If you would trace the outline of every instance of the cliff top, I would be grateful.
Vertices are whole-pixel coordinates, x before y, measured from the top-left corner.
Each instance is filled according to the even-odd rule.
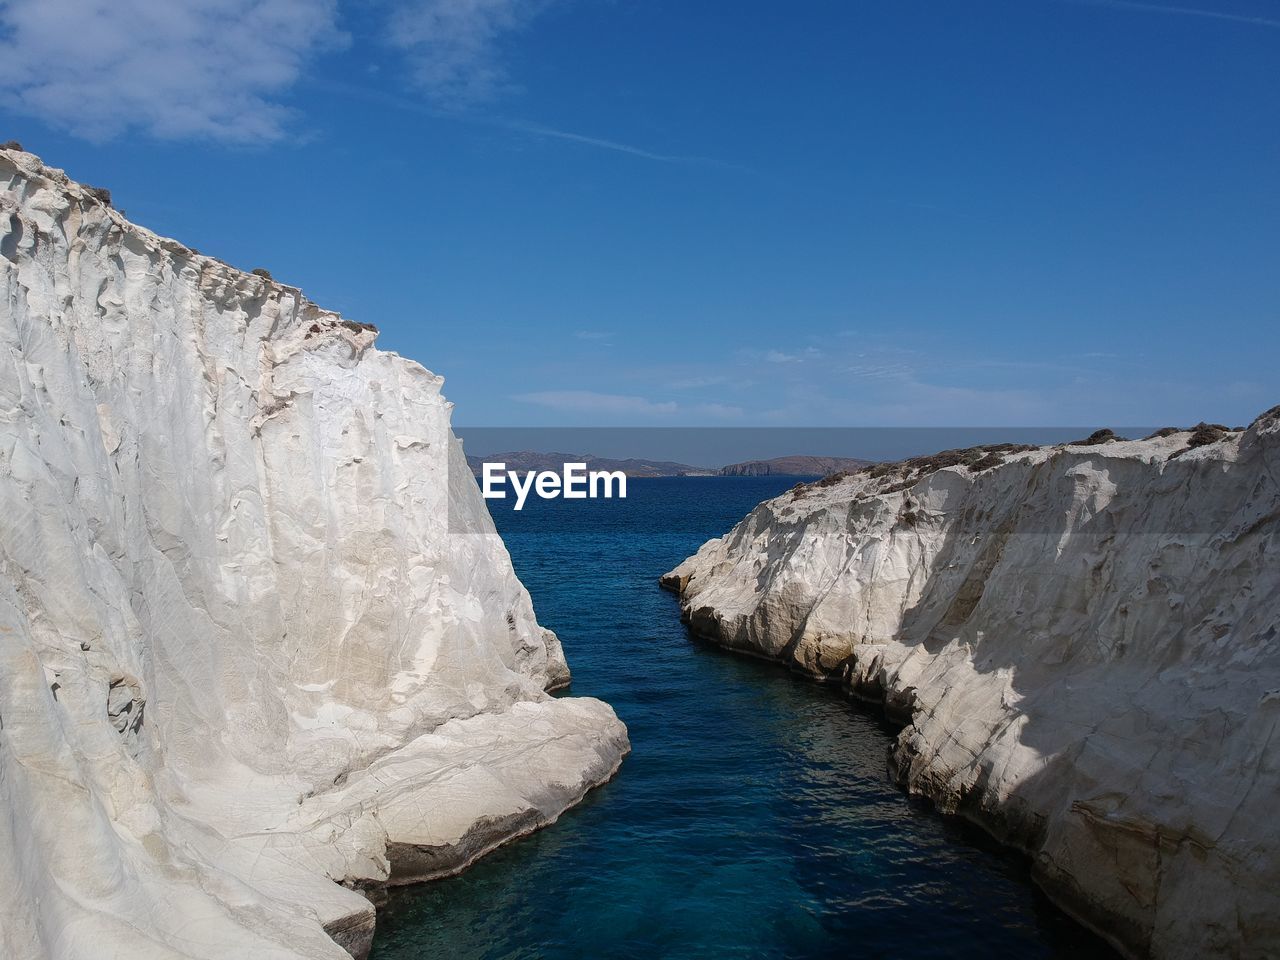
[[[1143,460],[1147,462],[1170,461],[1186,456],[1233,458],[1249,435],[1280,425],[1280,405],[1261,413],[1248,427],[1230,427],[1202,422],[1192,427],[1165,427],[1141,439],[1124,438],[1105,428],[1077,441],[1039,446],[1013,443],[990,444],[961,449],[954,449],[898,461],[870,464],[857,470],[834,473],[816,481],[794,485],[786,496],[795,501],[818,491],[831,489],[836,500],[859,499],[905,491],[942,470],[960,471],[967,475],[980,474],[1012,461],[1042,462],[1055,456],[1085,452],[1110,458]]]
[[[345,319],[335,312],[320,307],[304,295],[299,287],[278,281],[264,268],[241,270],[216,257],[205,254],[174,239],[160,235],[128,219],[123,212],[113,207],[110,189],[88,185],[73,179],[62,169],[46,165],[38,155],[24,150],[15,140],[0,144],[0,203],[4,202],[4,193],[14,189],[16,176],[45,189],[55,190],[73,202],[95,209],[119,228],[136,236],[150,249],[164,252],[177,259],[188,260],[203,272],[212,274],[225,283],[247,291],[286,293],[298,299],[300,306],[312,308],[319,321],[342,326],[350,330],[378,334],[377,326]]]

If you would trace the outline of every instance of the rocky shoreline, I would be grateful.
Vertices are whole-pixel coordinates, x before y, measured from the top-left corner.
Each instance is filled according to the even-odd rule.
[[[1280,713],[1280,573],[1273,559],[1280,547],[1280,414],[1277,407],[1243,430],[1202,426],[1129,442],[1103,432],[1073,445],[973,449],[873,467],[799,487],[765,504],[660,580],[681,597],[682,615],[695,636],[731,650],[771,659],[882,708],[902,729],[889,758],[892,775],[905,789],[973,822],[1031,857],[1034,877],[1054,901],[1128,955],[1138,957],[1269,956],[1279,949],[1280,830],[1268,810],[1280,790],[1280,759],[1271,737]]]

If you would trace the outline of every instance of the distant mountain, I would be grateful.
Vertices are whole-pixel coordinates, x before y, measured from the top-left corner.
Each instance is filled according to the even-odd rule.
[[[585,463],[587,471],[620,471],[631,477],[714,476],[717,471],[713,468],[698,467],[676,462],[647,460],[638,458],[616,459],[598,457],[591,455],[550,452],[517,451],[480,456],[468,455],[467,460],[473,474],[480,476],[484,462],[506,463],[506,469],[523,473],[531,470],[562,472],[564,463]]]
[[[621,471],[630,477],[731,476],[822,476],[859,469],[873,461],[848,458],[804,456],[792,456],[741,462],[718,468],[699,467],[677,462],[648,460],[638,458],[614,459],[585,454],[572,454],[556,452],[513,451],[482,456],[468,455],[467,460],[472,473],[479,477],[484,462],[506,463],[506,469],[523,473],[530,470],[562,472],[564,463],[585,463],[587,471]]]
[[[826,476],[836,473],[854,471],[870,464],[872,461],[848,458],[805,456],[787,456],[764,460],[747,461],[724,466],[717,472],[722,476]]]

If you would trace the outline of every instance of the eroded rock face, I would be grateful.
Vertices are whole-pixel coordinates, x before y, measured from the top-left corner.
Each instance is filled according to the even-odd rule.
[[[761,505],[724,537],[709,542],[662,581],[682,595],[683,614],[697,634],[726,647],[774,658],[880,704],[905,724],[889,762],[901,784],[1031,853],[1038,880],[1059,903],[1132,955],[1171,958],[1280,955],[1280,745],[1275,734],[1280,705],[1280,414],[1277,407],[1244,431],[1168,431],[1142,442],[1090,438],[1089,444],[946,457],[907,471],[872,470],[799,489]]]
[[[452,873],[502,841],[546,824],[612,774],[628,747],[625,729],[607,705],[591,699],[553,699],[544,692],[569,680],[555,634],[541,628],[469,474],[448,469],[453,438],[438,376],[373,346],[375,331],[320,309],[294,289],[236,270],[130,224],[93,195],[29,154],[0,150],[0,955],[8,958],[168,957],[339,958],[368,951],[374,910],[355,887]]]

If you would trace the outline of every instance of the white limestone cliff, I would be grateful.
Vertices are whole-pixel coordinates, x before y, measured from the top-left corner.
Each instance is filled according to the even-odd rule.
[[[339,958],[368,951],[375,911],[358,889],[452,873],[501,842],[548,823],[614,772],[628,748],[625,728],[599,700],[549,697],[569,676],[555,634],[542,629],[461,456],[451,471],[449,412],[437,377],[416,364],[373,347],[374,331],[316,307],[293,288],[236,270],[129,223],[95,195],[29,154],[0,150],[0,953],[6,960],[112,958]]]
[[[881,467],[803,487],[761,505],[723,537],[709,542],[662,581],[681,593],[683,614],[697,635],[731,649],[771,658],[880,704],[903,723],[889,766],[902,785],[1030,853],[1036,879],[1056,901],[1131,956],[1260,958],[1280,955],[1280,736],[1280,407],[1241,432],[1206,428],[1133,441],[961,454]]]

